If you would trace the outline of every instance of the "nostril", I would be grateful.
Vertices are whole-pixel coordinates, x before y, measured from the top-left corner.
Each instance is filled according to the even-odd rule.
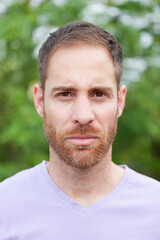
[[[94,118],[93,114],[88,115],[86,114],[82,115],[82,114],[77,115],[76,113],[73,117],[73,121],[76,123],[78,123],[82,125],[86,125],[92,123],[94,119]]]

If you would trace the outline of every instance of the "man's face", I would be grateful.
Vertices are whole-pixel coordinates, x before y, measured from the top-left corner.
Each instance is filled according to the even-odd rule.
[[[90,47],[80,45],[82,46],[66,47],[58,49],[51,58],[48,67],[43,103],[43,107],[44,129],[46,138],[53,152],[57,155],[59,159],[74,167],[81,168],[87,168],[95,165],[104,159],[106,155],[111,149],[112,144],[116,134],[117,124],[117,119],[121,114],[123,108],[122,99],[120,101],[118,96],[114,68],[111,58],[107,52],[102,47]],[[123,89],[123,96],[125,99],[125,92]]]

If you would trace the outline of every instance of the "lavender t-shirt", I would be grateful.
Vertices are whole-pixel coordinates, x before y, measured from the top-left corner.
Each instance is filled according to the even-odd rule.
[[[136,172],[125,166],[125,174],[115,189],[103,199],[87,207],[83,207],[74,201],[55,185],[48,173],[46,167],[46,163],[44,160],[42,163],[30,169],[23,171],[0,183],[0,240],[160,240],[160,186],[159,182]]]

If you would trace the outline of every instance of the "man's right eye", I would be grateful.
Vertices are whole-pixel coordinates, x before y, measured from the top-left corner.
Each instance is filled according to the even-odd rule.
[[[71,93],[69,92],[61,92],[57,95],[65,97],[71,96]]]
[[[56,96],[58,99],[63,101],[64,99],[64,101],[68,100],[72,100],[74,98],[74,94],[72,92],[66,91],[62,91],[64,92],[58,92],[56,95]]]

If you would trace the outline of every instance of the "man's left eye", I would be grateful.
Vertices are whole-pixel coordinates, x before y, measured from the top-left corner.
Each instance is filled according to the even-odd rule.
[[[96,94],[95,92],[93,96],[96,97],[103,97],[105,94],[102,92],[96,92]]]

